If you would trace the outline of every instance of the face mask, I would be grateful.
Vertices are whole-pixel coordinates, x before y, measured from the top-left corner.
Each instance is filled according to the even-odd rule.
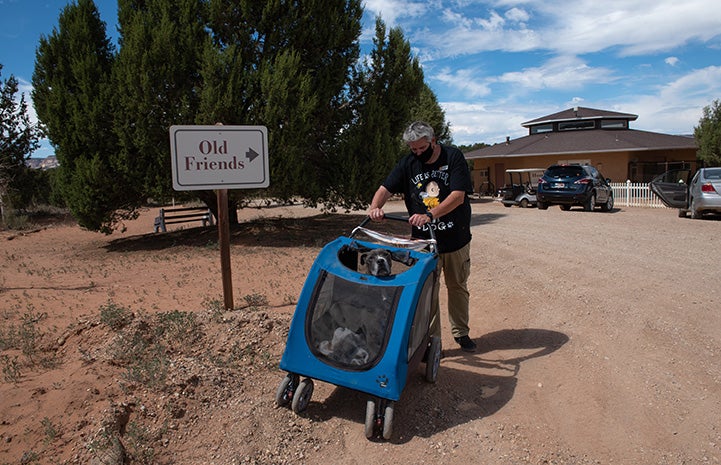
[[[432,144],[429,143],[428,148],[423,152],[419,154],[415,154],[418,160],[422,162],[422,163],[426,163],[432,158],[434,150]]]

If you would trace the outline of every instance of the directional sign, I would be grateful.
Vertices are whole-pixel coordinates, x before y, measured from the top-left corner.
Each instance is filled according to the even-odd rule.
[[[175,125],[170,127],[170,138],[173,187],[177,191],[192,190],[241,189],[268,188],[269,184],[269,164],[267,152],[267,128],[262,126],[187,125],[189,126]]]

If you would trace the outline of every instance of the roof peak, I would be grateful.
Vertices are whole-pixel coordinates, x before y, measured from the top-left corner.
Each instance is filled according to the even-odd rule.
[[[584,107],[577,106],[559,112],[522,123],[523,128],[540,124],[563,121],[570,121],[586,119],[623,119],[629,121],[633,121],[637,119],[638,115]]]

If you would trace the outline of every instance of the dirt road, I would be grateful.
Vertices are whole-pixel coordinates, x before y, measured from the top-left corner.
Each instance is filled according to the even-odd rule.
[[[318,382],[309,407],[301,417],[273,405],[274,393],[283,375],[277,368],[293,306],[318,247],[338,232],[332,228],[344,215],[292,223],[287,219],[308,213],[296,208],[242,212],[247,216],[264,216],[233,235],[232,256],[237,301],[250,294],[267,296],[268,309],[228,312],[222,319],[206,318],[208,296],[217,298],[222,291],[211,233],[188,242],[188,235],[150,237],[151,211],[120,236],[100,237],[70,226],[49,229],[0,243],[4,265],[0,285],[4,332],[17,323],[25,308],[48,312],[47,327],[57,326],[67,336],[56,350],[61,363],[53,369],[26,369],[12,382],[0,382],[0,463],[18,463],[32,451],[41,463],[86,463],[99,452],[90,446],[111,409],[124,404],[131,423],[150,433],[144,446],[152,451],[152,460],[143,462],[127,431],[121,440],[134,463],[217,464],[277,464],[284,463],[383,464],[460,463],[504,464],[700,464],[721,462],[721,285],[718,276],[721,259],[721,221],[680,219],[672,209],[617,208],[612,213],[506,208],[495,202],[473,203],[471,334],[480,347],[477,354],[462,353],[452,341],[444,312],[444,355],[436,385],[426,384],[421,373],[411,376],[395,411],[393,438],[387,442],[366,440],[363,430],[365,395]],[[107,347],[116,334],[98,322],[98,306],[110,299],[141,314],[174,310],[195,311],[203,323],[203,337],[190,348],[173,348],[167,383],[160,391],[123,382],[123,366],[109,359]],[[219,357],[229,357],[239,342],[242,346],[234,365],[216,363]],[[20,353],[7,347],[5,362]],[[48,424],[57,426],[57,433],[48,438]]]

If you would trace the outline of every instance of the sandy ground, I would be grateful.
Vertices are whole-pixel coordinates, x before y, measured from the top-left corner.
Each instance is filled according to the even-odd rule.
[[[0,231],[0,463],[187,464],[404,464],[475,463],[492,464],[700,464],[721,462],[721,285],[718,277],[721,260],[720,221],[680,219],[671,209],[616,208],[612,213],[505,208],[495,201],[473,203],[471,335],[480,347],[476,354],[462,353],[452,341],[444,314],[444,354],[436,384],[426,383],[421,370],[411,375],[395,410],[391,440],[367,440],[364,434],[366,395],[317,380],[308,409],[300,415],[275,406],[275,392],[284,374],[278,367],[295,304],[308,271],[321,246],[356,225],[363,216],[351,214],[324,215],[299,207],[242,210],[243,225],[231,234],[231,259],[235,310],[224,312],[216,229],[189,227],[164,234],[151,233],[156,210],[148,210],[122,234],[105,236],[60,224],[25,233]],[[115,327],[108,318],[113,308],[130,317]]]

